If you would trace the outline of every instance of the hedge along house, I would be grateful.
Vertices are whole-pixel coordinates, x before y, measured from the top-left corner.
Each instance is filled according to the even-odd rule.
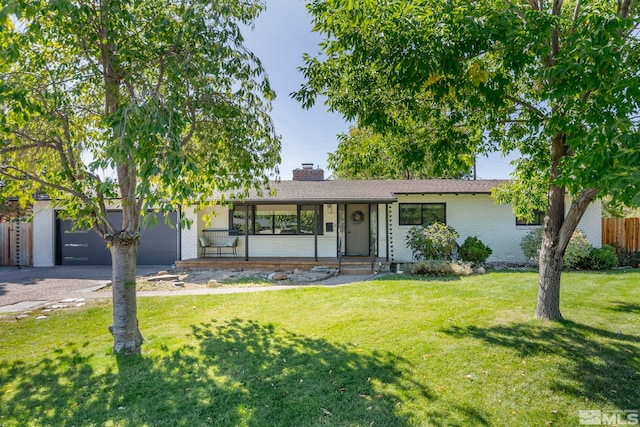
[[[476,236],[494,250],[488,262],[522,263],[527,261],[520,247],[520,241],[531,229],[542,225],[542,216],[530,224],[517,220],[510,205],[496,205],[490,194],[492,188],[504,184],[505,180],[324,180],[324,171],[304,163],[302,169],[294,170],[293,180],[271,183],[272,190],[260,196],[254,194],[242,201],[235,201],[230,205],[217,205],[199,212],[192,207],[183,207],[182,212],[173,214],[172,223],[180,213],[193,221],[189,229],[177,230],[159,221],[157,226],[142,232],[139,264],[167,264],[177,260],[196,260],[205,256],[232,258],[239,263],[255,261],[261,258],[303,258],[323,261],[345,257],[375,257],[379,260],[396,263],[413,261],[412,254],[406,243],[406,234],[412,226],[439,221],[452,227],[460,234],[458,244],[469,236]],[[69,229],[69,223],[57,216],[47,201],[37,201],[34,211],[34,266],[47,266],[57,264],[90,265],[111,263],[109,252],[94,232],[75,232]],[[599,200],[589,207],[578,227],[583,230],[592,246],[601,245],[601,206]],[[234,238],[234,250],[202,251],[202,244],[212,229]]]

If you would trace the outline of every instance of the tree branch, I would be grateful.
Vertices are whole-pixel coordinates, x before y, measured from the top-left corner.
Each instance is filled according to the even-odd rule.
[[[510,8],[514,9],[517,15],[525,22],[527,21],[526,18],[520,9],[509,0],[504,0],[502,1],[510,7]]]
[[[577,20],[579,16],[581,7],[581,0],[577,0],[574,10],[574,13],[571,27],[568,38],[571,38],[575,31],[576,25]]]
[[[573,201],[562,225],[559,235],[560,242],[559,243],[559,247],[566,247],[573,233],[563,232],[566,230],[575,230],[583,216],[588,206],[593,200],[597,194],[597,190],[594,188],[586,188],[579,193]]]
[[[19,181],[25,181],[29,180],[34,181],[44,186],[55,189],[59,191],[65,192],[80,199],[85,203],[89,205],[93,204],[92,200],[85,194],[64,186],[52,183],[44,180],[35,175],[29,173],[13,166],[0,166],[0,175],[7,177],[9,179]],[[13,170],[20,175],[15,175],[7,172],[9,170]]]
[[[525,101],[521,100],[507,94],[504,98],[507,100],[511,101],[523,107],[537,115],[542,118],[546,118],[542,111],[537,108],[533,105]]]
[[[0,155],[8,154],[14,152],[18,152],[26,150],[38,148],[42,148],[46,146],[46,144],[36,142],[36,143],[18,146],[5,146],[4,148],[0,149]],[[49,146],[49,148],[53,148],[51,147]]]
[[[631,7],[631,1],[633,0],[618,0],[618,4],[617,15],[622,18],[627,18],[629,14]]]

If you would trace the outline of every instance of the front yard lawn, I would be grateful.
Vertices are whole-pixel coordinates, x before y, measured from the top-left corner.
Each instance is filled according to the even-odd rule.
[[[457,426],[513,426],[578,425],[580,410],[640,410],[640,288],[640,271],[620,271],[613,273],[564,273],[561,305],[566,322],[548,323],[533,320],[537,290],[537,273],[494,272],[487,275],[437,280],[380,280],[330,288],[314,287],[249,294],[139,298],[141,329],[146,339],[142,357],[113,357],[110,348],[110,305],[106,303],[55,313],[43,320],[0,320],[0,426],[310,426],[314,425],[389,426],[416,425]]]

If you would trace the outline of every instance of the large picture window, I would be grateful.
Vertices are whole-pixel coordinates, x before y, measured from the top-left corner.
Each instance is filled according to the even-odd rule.
[[[436,222],[446,223],[446,204],[442,203],[400,203],[399,208],[399,225],[430,225]]]
[[[231,211],[230,220],[232,229],[238,230],[240,234],[244,234],[245,223],[248,223],[248,234],[259,235],[314,235],[314,223],[315,211],[317,207],[316,230],[318,235],[323,234],[323,219],[321,206],[313,205],[250,205],[248,206],[237,206]],[[245,207],[248,212],[248,216],[245,220]]]

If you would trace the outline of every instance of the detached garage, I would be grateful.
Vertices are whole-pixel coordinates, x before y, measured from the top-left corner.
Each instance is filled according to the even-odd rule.
[[[111,255],[103,239],[93,230],[73,230],[72,221],[60,218],[56,212],[56,233],[55,238],[56,244],[55,265],[111,265]],[[138,252],[138,265],[162,265],[173,264],[178,258],[178,239],[177,214],[172,212],[169,216],[171,225],[166,223],[163,214],[157,214],[157,223],[152,227],[147,227],[142,230],[141,241]],[[109,217],[114,224],[122,223],[122,211],[109,211]]]

